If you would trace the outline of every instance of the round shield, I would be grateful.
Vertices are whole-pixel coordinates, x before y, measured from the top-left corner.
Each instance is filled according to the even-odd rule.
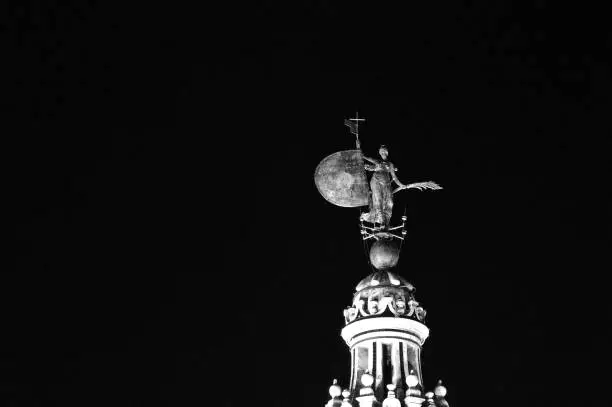
[[[320,162],[315,171],[314,178],[316,186],[323,197],[328,201],[336,205],[343,207],[356,207],[368,205],[369,188],[364,168],[364,164],[361,150],[357,149],[337,152],[328,156]]]

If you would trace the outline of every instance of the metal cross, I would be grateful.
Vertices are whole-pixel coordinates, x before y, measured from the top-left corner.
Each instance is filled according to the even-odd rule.
[[[351,118],[347,119],[351,122],[347,123],[351,130],[351,133],[356,135],[356,145],[357,149],[360,149],[360,144],[358,136],[359,136],[358,127],[359,129],[359,122],[361,121],[365,122],[365,118],[359,118],[358,112],[356,112],[356,114],[355,118]]]

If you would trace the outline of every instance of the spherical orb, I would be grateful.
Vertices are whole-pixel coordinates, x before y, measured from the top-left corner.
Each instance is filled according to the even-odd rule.
[[[388,391],[394,391],[396,388],[397,387],[393,384],[389,384],[385,387],[387,387]]]
[[[373,376],[367,372],[361,376],[361,380],[362,384],[366,387],[368,387],[372,385],[374,380]]]
[[[414,387],[418,385],[419,381],[417,376],[413,374],[411,374],[406,377],[406,384],[410,387]]]
[[[428,399],[430,399],[434,397],[434,393],[432,392],[427,392],[426,394],[425,392],[425,397]]]
[[[342,396],[345,398],[349,398],[350,394],[351,394],[349,390],[347,389],[346,389],[342,391]]]
[[[341,387],[337,384],[337,379],[334,379],[333,382],[332,386],[330,386],[329,391],[330,396],[333,398],[338,397],[341,395],[342,391]]]
[[[391,268],[397,265],[399,258],[399,247],[392,239],[380,239],[373,243],[370,249],[370,263],[377,269],[382,270]]]
[[[442,385],[442,381],[440,380],[439,380],[437,385],[434,390],[434,392],[435,396],[440,397],[445,397],[447,393],[447,391],[446,387]]]

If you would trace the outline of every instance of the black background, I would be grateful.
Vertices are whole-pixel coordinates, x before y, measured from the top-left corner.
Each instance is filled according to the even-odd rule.
[[[541,1],[512,5],[508,2],[411,2],[402,9],[382,5],[321,2],[265,2],[255,7],[229,3],[225,6],[79,2],[51,3],[17,2],[3,6],[2,128],[3,184],[9,262],[0,279],[1,317],[0,404],[8,406],[77,405],[322,405],[333,377],[345,386],[349,378],[349,354],[339,334],[355,284],[369,272],[358,232],[356,209],[341,209],[324,201],[313,184],[313,171],[322,157],[355,144],[342,121],[357,111],[368,120],[362,128],[362,148],[372,156],[385,143],[404,183],[432,179],[445,186],[443,191],[401,193],[396,206],[407,210],[409,231],[398,272],[417,286],[417,297],[427,309],[431,335],[424,347],[423,367],[427,389],[443,378],[451,405],[602,405],[605,401],[606,349],[610,342],[607,276],[609,181],[612,34],[603,9]]]

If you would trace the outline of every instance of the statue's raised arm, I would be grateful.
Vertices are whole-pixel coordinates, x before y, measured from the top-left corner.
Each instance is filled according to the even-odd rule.
[[[364,160],[369,162],[371,164],[365,163],[364,164],[364,169],[367,171],[372,171],[372,172],[376,171],[379,165],[380,164],[378,160],[362,155],[362,156]]]

